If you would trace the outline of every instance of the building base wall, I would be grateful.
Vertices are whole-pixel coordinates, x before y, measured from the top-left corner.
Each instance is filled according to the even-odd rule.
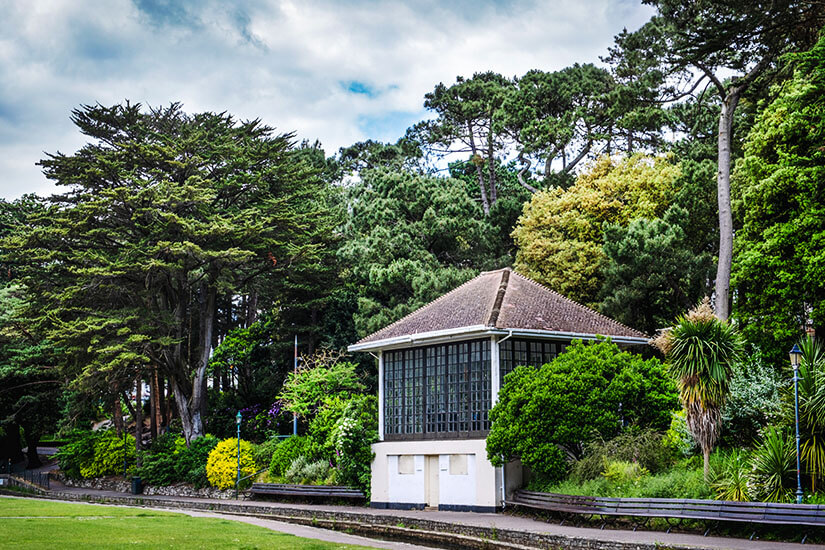
[[[406,509],[430,507],[442,510],[491,512],[501,507],[501,472],[486,459],[485,439],[460,440],[382,441],[372,445],[375,456],[372,466],[371,490],[372,498],[371,505],[377,508]]]

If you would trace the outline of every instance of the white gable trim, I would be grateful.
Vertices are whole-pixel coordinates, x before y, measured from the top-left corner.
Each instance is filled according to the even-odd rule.
[[[588,341],[596,340],[600,335],[592,334],[532,329],[501,329],[480,325],[442,330],[390,338],[347,346],[349,352],[393,349],[411,347],[417,344],[422,345],[434,344],[457,340],[464,340],[479,337],[487,337],[495,335],[507,335],[557,340],[565,340],[578,339]],[[617,344],[634,345],[645,345],[649,342],[648,338],[620,336],[609,336],[611,340]]]

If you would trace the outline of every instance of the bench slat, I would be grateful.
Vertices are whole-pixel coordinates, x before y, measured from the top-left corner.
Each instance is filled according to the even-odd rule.
[[[812,525],[825,525],[825,506],[819,505],[722,501],[691,499],[660,499],[597,497],[536,492],[519,490],[514,493],[512,500],[507,500],[506,504],[570,513],[638,517],[663,517],[667,518],[730,521],[753,523]]]

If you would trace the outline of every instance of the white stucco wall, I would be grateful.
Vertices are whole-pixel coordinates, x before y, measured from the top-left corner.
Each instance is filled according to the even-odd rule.
[[[425,502],[425,490],[426,484],[424,463],[426,458],[422,455],[414,455],[414,474],[399,474],[398,463],[399,455],[389,455],[386,460],[387,466],[387,502],[403,503],[408,504],[419,504]],[[375,495],[371,499],[376,500]]]
[[[478,505],[476,495],[478,487],[476,472],[477,455],[473,454],[467,454],[467,474],[451,475],[450,470],[450,461],[452,454],[441,454],[439,458],[439,504],[460,505],[472,506]],[[495,473],[493,473],[493,483],[495,483]]]
[[[481,439],[467,440],[389,441],[378,442],[372,446],[375,456],[372,466],[371,498],[374,503],[424,504],[426,496],[425,456],[439,455],[439,504],[486,507],[490,508],[500,506],[500,487],[497,483],[496,469],[486,458],[485,441]],[[449,462],[451,454],[467,454],[468,475],[450,475]],[[415,455],[415,473],[411,475],[398,475],[398,455]]]

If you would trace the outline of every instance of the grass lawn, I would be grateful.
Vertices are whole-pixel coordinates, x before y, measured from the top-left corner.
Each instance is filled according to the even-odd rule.
[[[32,499],[0,497],[0,548],[29,549],[54,549],[65,548],[76,550],[91,548],[171,548],[323,550],[364,548],[301,538],[238,522],[214,518],[193,518],[183,514],[135,508],[68,503]]]

